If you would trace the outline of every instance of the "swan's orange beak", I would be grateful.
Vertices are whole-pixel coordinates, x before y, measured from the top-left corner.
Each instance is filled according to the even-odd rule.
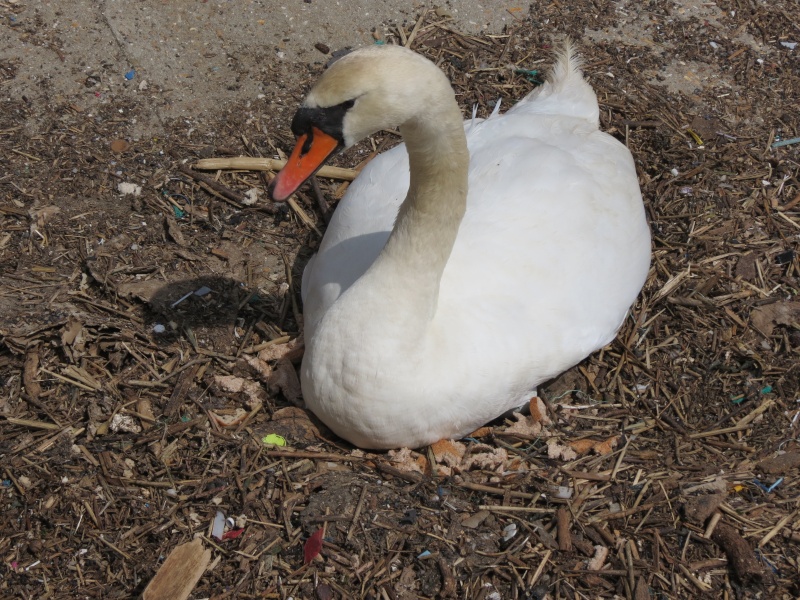
[[[323,165],[325,161],[339,146],[339,141],[315,127],[311,127],[311,132],[298,137],[293,151],[286,164],[271,183],[269,189],[269,194],[273,200],[281,202],[286,200],[309,178]]]

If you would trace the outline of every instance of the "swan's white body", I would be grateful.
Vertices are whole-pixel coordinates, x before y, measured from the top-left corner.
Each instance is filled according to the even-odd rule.
[[[390,68],[399,73],[383,93],[385,103],[393,104],[392,93],[402,94],[412,117],[394,115],[407,142],[373,159],[353,183],[337,208],[318,251],[304,272],[303,289],[306,352],[300,374],[305,402],[334,432],[356,445],[369,448],[417,447],[445,438],[461,437],[527,400],[536,387],[612,341],[645,280],[650,263],[650,237],[632,157],[626,147],[600,129],[596,95],[583,78],[568,46],[549,81],[504,114],[464,125],[469,152],[468,192],[463,209],[463,153],[458,153],[460,118],[448,83],[439,91],[435,66],[405,50],[360,50],[367,69],[340,69],[338,81],[314,88],[306,103],[313,107],[363,78]],[[344,129],[359,131],[361,115],[347,116]],[[416,183],[409,194],[409,151]]]

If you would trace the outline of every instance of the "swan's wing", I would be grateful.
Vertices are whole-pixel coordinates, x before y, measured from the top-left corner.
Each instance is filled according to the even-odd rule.
[[[649,267],[650,240],[633,161],[627,149],[615,139],[590,127],[585,120],[551,120],[509,115],[501,119],[485,121],[470,141],[471,161],[467,211],[440,285],[440,314],[449,315],[440,328],[451,338],[444,344],[485,346],[473,353],[491,362],[496,357],[531,357],[518,362],[533,371],[541,366],[558,373],[611,340],[641,288]]]

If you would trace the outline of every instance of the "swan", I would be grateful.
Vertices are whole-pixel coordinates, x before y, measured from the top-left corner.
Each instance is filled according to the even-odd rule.
[[[612,341],[644,283],[650,264],[650,236],[632,155],[624,145],[599,129],[599,108],[594,90],[584,79],[570,42],[566,42],[547,81],[504,113],[464,122],[447,77],[429,60],[405,48],[388,45],[358,49],[335,62],[314,85],[291,121],[297,144],[286,164],[269,186],[275,201],[284,201],[334,153],[382,129],[398,126],[404,143],[376,157],[360,173],[338,205],[317,252],[304,271],[302,283],[305,347],[300,376],[304,402],[336,434],[361,448],[421,447],[444,438],[461,438],[495,418],[526,403],[540,385]]]

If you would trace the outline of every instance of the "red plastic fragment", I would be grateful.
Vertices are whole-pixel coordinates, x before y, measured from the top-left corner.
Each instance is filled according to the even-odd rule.
[[[222,539],[223,540],[233,539],[237,538],[243,534],[245,530],[243,528],[241,529],[229,530],[223,534]]]
[[[304,544],[304,564],[308,564],[320,553],[322,546],[323,529],[321,528],[312,534]]]

